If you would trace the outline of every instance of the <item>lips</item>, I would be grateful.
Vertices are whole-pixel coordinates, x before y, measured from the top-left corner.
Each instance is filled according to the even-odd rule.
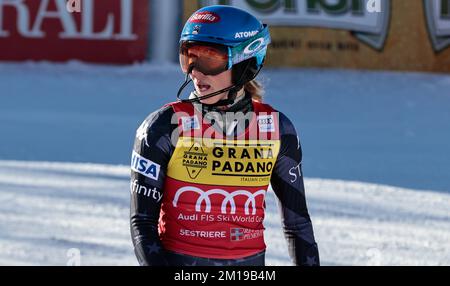
[[[200,92],[204,92],[208,91],[211,87],[210,85],[203,83],[197,83],[196,85],[198,89]]]

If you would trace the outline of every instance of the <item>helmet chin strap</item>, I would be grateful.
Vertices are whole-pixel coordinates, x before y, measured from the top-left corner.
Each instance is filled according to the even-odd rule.
[[[188,103],[199,102],[202,100],[206,99],[228,92],[227,99],[223,99],[213,104],[208,105],[213,107],[220,106],[224,106],[233,104],[237,96],[237,92],[242,88],[244,84],[233,84],[233,85],[218,91],[202,96],[196,96],[195,98],[187,99],[181,99],[180,97],[182,92],[191,81],[190,75],[195,66],[191,63],[186,74],[185,81],[179,89],[177,95],[177,99],[182,102]],[[238,82],[241,83],[247,70],[249,65],[247,65]],[[261,67],[255,74],[249,81],[253,80],[258,74],[261,69]]]
[[[237,93],[237,86],[233,85],[218,91],[202,96],[196,96],[195,98],[187,99],[181,99],[180,97],[182,92],[186,86],[193,80],[189,77],[195,65],[191,65],[188,70],[186,74],[185,81],[183,84],[179,89],[177,95],[177,99],[182,102],[189,102],[187,103],[199,102],[202,100],[210,98],[224,93],[229,91],[228,99],[222,100],[212,105],[218,106],[220,106],[227,105],[233,103]],[[234,98],[230,100],[230,95],[231,95],[234,94]]]

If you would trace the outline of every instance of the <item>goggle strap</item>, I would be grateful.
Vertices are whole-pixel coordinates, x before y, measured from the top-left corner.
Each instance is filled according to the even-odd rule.
[[[228,46],[227,48],[228,50],[228,63],[227,70],[231,69],[231,68],[233,65],[233,59],[232,52],[232,48]]]
[[[258,53],[259,53],[265,49],[267,49],[267,45],[271,43],[271,39],[268,26],[264,23],[264,28],[259,33],[252,37],[248,39],[244,42],[232,48],[231,53],[232,53],[231,58],[232,65],[233,65],[246,60],[253,57],[257,57]],[[259,39],[263,39],[263,43],[261,44],[262,48],[257,50],[256,52],[248,54],[249,55],[243,55],[246,49],[247,48],[254,42]]]

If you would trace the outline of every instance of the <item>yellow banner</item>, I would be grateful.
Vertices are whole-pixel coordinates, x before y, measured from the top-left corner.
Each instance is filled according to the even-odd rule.
[[[419,71],[442,72],[450,72],[450,0],[334,0],[299,0],[285,1],[281,0],[265,1],[241,0],[184,0],[184,16],[186,20],[200,6],[219,4],[233,5],[247,10],[269,25],[273,44],[269,46],[266,64],[270,66],[321,67]]]
[[[173,155],[169,163],[167,175],[173,179],[200,184],[231,186],[265,186],[269,184],[272,171],[274,167],[280,148],[280,140],[238,140],[208,139],[185,137],[180,137]]]

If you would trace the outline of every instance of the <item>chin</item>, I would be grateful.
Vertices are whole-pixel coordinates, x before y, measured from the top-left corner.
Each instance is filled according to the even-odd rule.
[[[206,90],[208,91],[203,91],[203,92],[197,89],[196,88],[196,93],[200,96],[204,96],[212,93],[216,91],[214,90],[210,88],[211,89]]]
[[[205,96],[210,94],[214,92],[213,90],[209,90],[204,92],[201,92],[197,90],[196,92],[199,97]],[[217,97],[221,97],[218,95],[216,96],[215,96],[211,98],[205,99],[205,101],[212,101],[210,100],[214,101],[216,98]]]
[[[219,94],[210,98],[204,99],[200,99],[200,102],[203,104],[207,104],[207,105],[216,103],[222,99],[223,99],[223,94]],[[217,90],[210,89],[204,92],[201,92],[197,90],[196,92],[199,97],[205,96],[211,94],[215,92]]]

